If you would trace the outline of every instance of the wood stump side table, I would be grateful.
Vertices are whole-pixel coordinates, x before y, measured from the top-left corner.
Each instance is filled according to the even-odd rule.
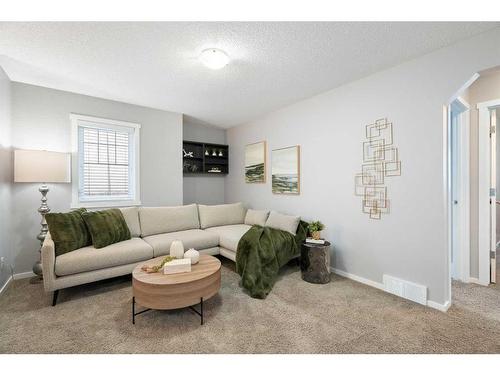
[[[302,279],[308,282],[318,284],[325,284],[330,282],[330,243],[326,240],[324,244],[306,243],[305,241],[301,246],[301,254],[300,265]]]

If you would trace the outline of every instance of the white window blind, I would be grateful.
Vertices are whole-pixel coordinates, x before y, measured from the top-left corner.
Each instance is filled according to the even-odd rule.
[[[105,206],[112,200],[111,205],[126,204],[140,204],[137,186],[138,182],[138,151],[139,143],[138,138],[140,125],[118,121],[94,118],[87,116],[73,115],[74,137],[76,145],[76,152],[78,159],[77,192],[75,205]]]
[[[83,171],[80,192],[80,197],[102,197],[131,198],[130,175],[130,134],[127,132],[105,129],[99,129],[81,126],[80,125],[79,130],[82,147],[81,159]]]

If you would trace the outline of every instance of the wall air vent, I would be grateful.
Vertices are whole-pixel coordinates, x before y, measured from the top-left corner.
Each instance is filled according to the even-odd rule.
[[[427,287],[391,276],[387,275],[383,275],[383,283],[385,291],[390,293],[415,302],[425,305],[427,304]]]

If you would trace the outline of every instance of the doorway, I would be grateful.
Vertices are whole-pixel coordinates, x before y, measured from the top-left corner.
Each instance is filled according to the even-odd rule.
[[[479,267],[479,280],[481,284],[487,285],[496,283],[497,271],[497,250],[498,246],[497,239],[497,215],[500,214],[500,195],[497,191],[497,179],[500,175],[496,169],[500,167],[500,163],[497,159],[500,155],[497,151],[498,146],[496,137],[497,131],[498,114],[500,113],[500,99],[478,103],[479,151],[479,168],[478,172],[479,184]]]

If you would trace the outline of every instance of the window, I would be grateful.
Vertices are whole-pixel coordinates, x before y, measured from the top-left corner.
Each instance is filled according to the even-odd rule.
[[[72,207],[99,207],[133,205],[140,205],[139,182],[139,137],[140,125],[133,123],[71,114],[73,145],[73,198]]]

